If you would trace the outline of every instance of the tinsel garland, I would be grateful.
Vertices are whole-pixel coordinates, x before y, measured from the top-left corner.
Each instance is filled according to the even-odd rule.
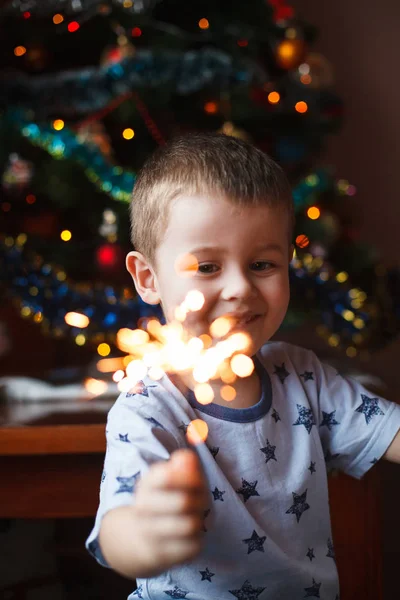
[[[98,110],[106,105],[115,97],[135,89],[160,87],[173,84],[177,94],[186,95],[212,85],[218,89],[226,89],[233,85],[247,85],[252,81],[262,84],[266,79],[266,75],[256,63],[242,59],[234,60],[231,55],[217,49],[205,47],[201,49],[182,52],[165,50],[157,52],[149,49],[138,49],[133,57],[127,57],[119,62],[96,67],[70,70],[50,75],[30,76],[22,74],[0,74],[0,106],[26,107],[34,111],[37,119],[45,119],[53,115],[62,116],[84,114]]]

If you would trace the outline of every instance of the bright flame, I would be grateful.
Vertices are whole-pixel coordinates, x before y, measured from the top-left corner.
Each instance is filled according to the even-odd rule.
[[[196,290],[190,290],[187,295],[184,302],[184,306],[189,310],[194,312],[200,310],[203,306],[205,301],[204,296],[200,291]]]
[[[208,434],[208,427],[206,422],[200,419],[195,419],[189,423],[186,434],[188,441],[194,445],[204,442],[207,438]]]
[[[105,358],[98,360],[96,366],[97,370],[103,373],[108,373],[116,371],[124,368],[124,363],[122,358]]]
[[[233,325],[232,319],[225,317],[219,317],[211,324],[210,328],[210,332],[213,337],[222,338],[232,329]]]
[[[236,354],[232,359],[230,364],[233,372],[240,377],[246,377],[250,376],[254,369],[254,364],[251,358],[243,354]]]
[[[224,385],[221,389],[220,394],[222,399],[226,401],[227,402],[233,401],[236,396],[236,392],[235,388],[229,385]]]
[[[84,382],[84,386],[87,391],[95,396],[100,395],[105,393],[108,387],[107,383],[105,381],[97,380],[93,378],[89,378]]]
[[[67,324],[73,327],[81,328],[85,328],[89,325],[90,321],[90,320],[86,315],[76,312],[69,312],[65,315],[64,319]]]
[[[198,402],[204,405],[208,404],[212,402],[214,398],[214,393],[211,387],[208,383],[200,383],[195,386],[194,393]]]

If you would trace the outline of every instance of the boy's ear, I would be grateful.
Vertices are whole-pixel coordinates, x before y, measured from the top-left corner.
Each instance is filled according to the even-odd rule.
[[[146,259],[143,254],[135,251],[128,252],[126,259],[126,268],[131,275],[138,293],[144,302],[153,305],[159,304],[161,300],[156,287],[156,276],[151,266]]]

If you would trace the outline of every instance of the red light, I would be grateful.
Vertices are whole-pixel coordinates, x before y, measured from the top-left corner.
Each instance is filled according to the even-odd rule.
[[[73,21],[68,24],[68,30],[69,32],[73,32],[77,31],[80,27],[79,23],[77,21]]]
[[[248,45],[248,40],[244,39],[241,39],[240,41],[239,39],[237,43],[239,47],[247,47]]]
[[[23,13],[23,18],[25,19],[29,19],[31,17],[31,13],[28,11],[27,11]]]
[[[97,260],[100,266],[105,267],[109,267],[113,266],[117,263],[118,257],[118,252],[115,246],[109,245],[103,245],[97,249]]]
[[[142,30],[138,27],[134,27],[131,32],[132,37],[140,37],[142,34]]]

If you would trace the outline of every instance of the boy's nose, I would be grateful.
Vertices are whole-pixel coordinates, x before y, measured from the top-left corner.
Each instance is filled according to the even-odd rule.
[[[250,298],[256,295],[256,290],[251,280],[243,272],[235,272],[228,275],[223,282],[223,287],[221,295],[223,300],[229,301],[233,300]]]

